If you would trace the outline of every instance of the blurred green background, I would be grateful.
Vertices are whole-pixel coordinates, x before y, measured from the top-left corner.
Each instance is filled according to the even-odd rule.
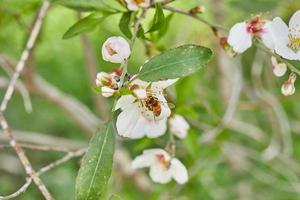
[[[174,181],[166,185],[152,184],[150,192],[141,191],[133,183],[132,179],[121,177],[116,169],[113,173],[108,192],[118,194],[124,199],[199,199],[280,200],[300,200],[300,136],[300,109],[298,88],[300,84],[296,81],[296,94],[290,97],[283,97],[280,92],[281,84],[289,77],[276,78],[272,73],[269,57],[263,54],[259,57],[254,47],[234,60],[241,60],[241,66],[233,64],[219,47],[218,42],[208,27],[189,17],[176,14],[171,21],[167,34],[155,44],[154,52],[187,43],[200,44],[212,48],[214,52],[214,59],[206,68],[195,74],[179,81],[170,91],[176,99],[175,112],[182,114],[191,122],[192,127],[186,140],[177,140],[177,155],[188,168],[190,179],[185,186],[176,185]],[[49,10],[31,60],[34,72],[38,74],[65,93],[73,96],[100,117],[94,99],[94,93],[88,77],[81,37],[77,36],[63,41],[62,36],[70,26],[78,20],[78,12],[54,3]],[[29,113],[25,111],[22,96],[16,91],[6,112],[7,119],[13,129],[39,133],[66,139],[77,144],[87,143],[91,135],[79,127],[67,114],[54,104],[35,94],[30,94],[34,111]],[[247,19],[256,14],[261,14],[269,18],[280,16],[287,21],[294,12],[300,9],[300,0],[179,0],[170,5],[187,10],[197,5],[206,6],[206,12],[200,16],[216,24],[220,24],[229,28],[235,23]],[[0,0],[0,53],[18,60],[28,37],[28,31],[41,4],[40,0]],[[75,178],[79,167],[79,159],[74,159],[40,176],[56,199],[74,199]],[[0,151],[0,196],[15,192],[25,181],[25,174],[13,150],[2,147]],[[96,59],[97,71],[108,71],[117,66],[103,61],[100,53],[101,45],[109,36],[122,35],[118,28],[118,21],[122,15],[118,14],[108,18],[92,32],[88,33]],[[229,101],[237,68],[242,72],[242,92],[234,115],[239,123],[227,125],[219,130],[217,137],[210,142],[204,142],[205,136],[215,127],[219,127]],[[167,136],[161,138],[130,141],[122,141],[123,145],[133,157],[141,153],[144,148],[162,147],[166,144]],[[26,150],[35,170],[65,155],[59,152],[38,151]],[[128,70],[134,74],[147,58],[142,41],[136,41]],[[43,199],[33,183],[26,192],[15,199],[27,200]],[[289,157],[284,152],[285,139],[289,137],[290,131],[293,151]],[[262,73],[256,76],[252,69],[255,58],[263,63]],[[270,160],[265,158],[267,146],[272,153],[278,148],[278,155]],[[148,15],[144,26],[148,25],[153,16],[153,12]],[[0,77],[7,77],[6,73],[0,68]],[[1,88],[0,97],[3,98],[5,89]],[[111,106],[110,98],[106,103]],[[6,142],[0,140],[1,145]]]

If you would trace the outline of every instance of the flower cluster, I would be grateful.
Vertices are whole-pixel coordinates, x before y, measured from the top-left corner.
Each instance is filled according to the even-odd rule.
[[[277,17],[272,20],[263,19],[261,16],[256,16],[249,20],[235,24],[230,30],[227,42],[232,48],[236,53],[242,53],[251,47],[253,38],[255,38],[263,43],[276,57],[280,58],[282,62],[278,63],[277,59],[273,56],[271,59],[274,74],[277,76],[283,76],[287,70],[286,60],[300,60],[300,10],[295,12],[291,18],[287,26],[280,17]],[[296,79],[296,74],[292,73],[287,81],[283,84],[282,88],[282,92],[285,96],[292,95],[295,91],[294,83]]]
[[[178,79],[172,79],[153,82],[148,82],[138,79],[136,75],[132,76],[123,73],[121,69],[117,69],[110,73],[102,72],[98,73],[96,79],[96,86],[101,89],[101,94],[105,97],[115,96],[118,97],[113,111],[121,110],[117,118],[116,125],[117,131],[120,136],[131,139],[139,139],[144,137],[155,138],[165,135],[169,126],[170,133],[181,139],[185,138],[189,129],[189,125],[183,117],[177,114],[172,114],[169,104],[164,95],[164,90],[171,85],[175,83]],[[182,184],[188,181],[188,176],[186,168],[178,159],[173,157],[174,152],[168,148],[168,150],[156,149],[145,150],[142,155],[135,158],[132,164],[133,168],[137,168],[150,167],[150,176],[154,182],[163,183],[167,183],[173,178],[177,183]],[[102,49],[102,55],[104,60],[116,63],[125,64],[131,53],[130,46],[124,38],[120,37],[109,37],[104,43]],[[127,1],[129,6],[133,2],[142,7],[141,1]],[[129,80],[121,82],[125,76]],[[125,88],[125,93],[119,92]]]

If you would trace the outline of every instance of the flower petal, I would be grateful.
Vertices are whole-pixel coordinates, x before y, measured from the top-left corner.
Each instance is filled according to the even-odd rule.
[[[173,115],[169,120],[170,131],[176,135],[178,137],[182,139],[186,137],[187,135],[188,130],[190,127],[189,125],[184,118],[180,115]]]
[[[274,39],[274,41],[276,41],[275,45],[280,44],[280,46],[287,46],[287,45],[289,42],[288,34],[289,34],[288,28],[286,24],[285,24],[281,18],[277,17],[275,18],[274,18],[271,25],[271,29]]]
[[[298,10],[298,11],[294,13],[290,19],[289,24],[289,28],[298,30],[299,32],[300,26],[300,10]]]
[[[117,118],[117,120],[116,125],[118,134],[121,136],[130,138],[131,136],[132,131],[135,126],[137,122],[141,116],[139,109],[136,103],[134,103],[123,109],[125,110],[121,112]]]
[[[154,154],[143,154],[141,155],[136,157],[132,162],[132,167],[135,169],[139,168],[150,167],[152,165],[155,158],[154,159]]]
[[[109,97],[113,95],[115,92],[116,91],[108,87],[104,86],[105,87],[101,87],[101,91],[103,96],[105,97]]]
[[[171,161],[170,171],[171,171],[173,177],[177,183],[182,184],[186,183],[188,180],[188,175],[186,167],[177,159],[175,158],[174,157]]]
[[[262,41],[266,47],[267,47],[271,50],[273,51],[275,47],[274,34],[273,36],[272,27],[272,22],[268,21],[264,26],[263,32],[260,37],[261,37]]]
[[[104,42],[104,43],[102,47],[102,54],[103,58],[105,61],[109,61],[115,63],[121,63],[129,57],[131,53],[131,51],[130,47],[128,43],[124,38],[118,36],[114,36],[109,38]]]
[[[159,183],[164,184],[169,183],[172,177],[171,171],[167,169],[163,166],[158,163],[157,164],[153,164],[150,168],[150,176],[153,181]]]
[[[144,131],[146,131],[146,135],[150,138],[154,138],[162,136],[166,131],[167,129],[167,118],[164,119],[156,121],[154,119],[153,121],[149,121],[147,129]]]
[[[134,102],[135,101],[135,97],[131,95],[124,95],[122,96],[121,96],[118,100],[114,109],[115,110],[117,110],[121,108],[123,110],[128,106]]]
[[[133,128],[131,132],[130,137],[132,139],[140,139],[140,138],[144,137],[147,131],[149,124],[148,120],[146,119],[141,115],[140,116]]]
[[[153,82],[151,86],[152,89],[155,90],[162,90],[168,87],[173,84],[178,80],[179,80],[178,78],[176,79],[170,79],[162,81]]]
[[[228,44],[232,47],[234,51],[238,53],[242,53],[252,45],[252,38],[251,34],[247,32],[247,26],[245,22],[241,22],[234,25],[231,29],[229,33],[228,40]]]

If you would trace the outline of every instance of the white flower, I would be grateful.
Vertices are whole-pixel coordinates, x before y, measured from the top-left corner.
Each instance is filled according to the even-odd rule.
[[[286,73],[287,69],[287,65],[284,63],[278,63],[277,59],[273,56],[271,57],[271,61],[273,68],[273,72],[275,76],[280,77],[284,75]]]
[[[114,36],[109,38],[104,42],[104,43],[102,47],[102,54],[103,58],[105,61],[109,61],[113,63],[122,63],[126,60],[127,60],[131,53],[130,47],[128,43],[124,38],[118,36]]]
[[[284,58],[291,60],[300,60],[300,10],[299,10],[292,16],[289,22],[289,27],[284,23],[282,19],[278,17],[274,18],[271,25],[271,29],[274,36],[275,46],[275,51],[276,53]]]
[[[118,89],[118,83],[120,75],[118,71],[116,69],[116,71],[109,74],[105,72],[101,72],[97,74],[96,81],[95,80],[97,87],[101,87],[101,94],[105,97],[109,97],[113,95]]]
[[[180,115],[176,115],[170,117],[169,119],[169,123],[170,131],[176,135],[178,137],[182,139],[186,137],[187,135],[188,130],[190,127],[189,125],[184,118]]]
[[[187,182],[188,180],[188,175],[186,167],[176,158],[171,157],[165,150],[161,149],[151,149],[147,150],[144,150],[142,155],[138,156],[133,160],[132,164],[133,168],[140,168],[149,167],[150,169],[150,176],[153,181],[159,183],[164,184],[170,182],[172,178],[179,184],[183,184]]]
[[[296,80],[297,77],[296,74],[292,73],[291,74],[288,80],[284,82],[284,83],[281,88],[281,91],[284,96],[289,96],[294,94],[295,92],[295,88],[294,84]]]
[[[261,38],[263,42],[268,48],[272,50],[274,47],[273,37],[271,32],[270,29],[271,22],[260,18],[261,17],[257,16],[252,19],[248,21],[238,23],[233,26],[230,30],[228,38],[228,44],[232,47],[234,51],[238,53],[242,53],[246,50],[251,47],[252,43],[252,37],[257,37]]]
[[[136,139],[141,138],[145,136],[152,138],[158,137],[164,134],[167,128],[167,118],[170,116],[171,112],[166,100],[163,94],[163,90],[170,85],[174,83],[178,79],[174,79],[170,80],[149,83],[139,80],[135,80],[131,83],[130,88],[133,92],[133,95],[125,95],[119,98],[115,107],[115,110],[121,108],[122,111],[119,115],[116,123],[117,131],[120,136],[127,137],[132,139]]]
[[[127,4],[127,8],[132,11],[134,11],[138,10],[139,7],[146,8],[150,6],[150,0],[125,0]]]

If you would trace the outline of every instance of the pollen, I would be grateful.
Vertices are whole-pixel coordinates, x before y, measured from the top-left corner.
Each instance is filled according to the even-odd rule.
[[[298,51],[300,48],[300,36],[296,36],[291,34],[288,35],[290,41],[288,45],[293,51]]]
[[[138,4],[144,3],[144,0],[134,0],[135,3]]]
[[[167,169],[169,168],[170,164],[171,163],[167,160],[166,159],[164,155],[163,154],[160,154],[156,155],[157,159],[162,166]]]

